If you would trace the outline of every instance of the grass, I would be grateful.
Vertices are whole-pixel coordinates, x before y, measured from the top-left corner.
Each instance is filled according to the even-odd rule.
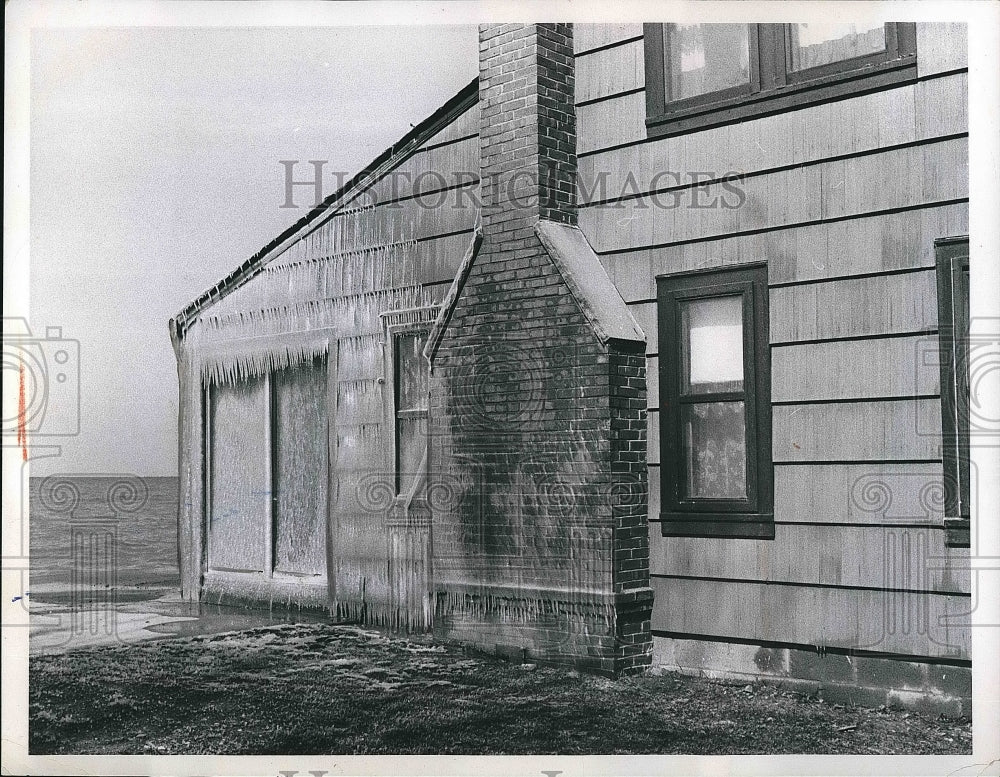
[[[30,666],[30,753],[35,754],[361,754],[826,753],[917,754],[971,753],[971,726],[967,720],[933,719],[898,710],[847,708],[763,684],[745,685],[665,674],[613,681],[553,667],[517,666],[434,643],[422,637],[403,638],[351,627],[306,622],[222,634],[80,650],[58,655],[33,655]]]

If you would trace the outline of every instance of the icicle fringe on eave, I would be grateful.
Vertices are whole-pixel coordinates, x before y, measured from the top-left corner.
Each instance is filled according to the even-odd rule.
[[[201,377],[204,384],[233,385],[274,372],[328,356],[331,340],[326,337],[317,338],[311,333],[307,338],[290,335],[283,339],[275,338],[236,340],[212,343],[203,350],[200,360]]]

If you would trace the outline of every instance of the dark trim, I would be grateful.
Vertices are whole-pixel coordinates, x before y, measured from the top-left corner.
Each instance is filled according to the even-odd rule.
[[[853,404],[883,402],[898,402],[918,400],[938,399],[942,396],[937,393],[927,394],[901,395],[889,396],[828,398],[793,400],[772,400],[770,407],[841,404]],[[662,409],[658,406],[647,406],[647,413],[659,413]],[[729,401],[723,398],[717,401]]]
[[[773,289],[812,285],[871,278],[895,276],[936,270],[934,265],[926,265],[917,267],[875,271],[871,272],[802,280],[769,283],[768,288]],[[628,305],[654,304],[657,300],[653,298],[643,298],[625,302]],[[719,269],[740,267],[745,264],[722,265]],[[675,274],[668,273],[655,276],[659,277],[674,276]]]
[[[780,341],[771,343],[771,348],[837,342],[859,341],[933,335],[939,333],[936,327],[927,329],[899,332],[852,335],[823,338],[818,338],[789,341]]]
[[[665,59],[665,24],[644,24],[647,107],[647,135],[651,137],[674,136],[721,125],[851,97],[913,82],[917,76],[914,24],[910,23],[885,23],[886,48],[877,54],[845,60],[799,71],[789,70],[786,53],[789,26],[782,24],[749,24],[750,82],[746,85],[679,101],[671,101],[667,92],[668,77]]]
[[[630,43],[638,42],[643,40],[643,35],[638,35],[616,41],[574,53],[574,58],[578,58],[610,49],[626,45]]]
[[[661,402],[668,409],[660,413],[660,459],[664,466],[661,472],[661,532],[666,536],[715,536],[773,538],[773,475],[771,465],[770,354],[768,340],[767,268],[765,263],[753,263],[730,268],[691,271],[657,277],[659,341],[673,357],[659,360]],[[746,497],[737,499],[690,497],[685,483],[685,457],[681,442],[682,412],[687,403],[739,400],[744,405]],[[743,388],[737,392],[692,393],[682,387],[680,346],[683,336],[680,319],[681,303],[693,299],[714,298],[737,295],[741,300],[743,328]]]
[[[775,526],[798,526],[846,529],[864,528],[881,529],[898,529],[937,530],[944,531],[946,526],[929,519],[923,522],[856,522],[830,521],[800,521],[778,520],[773,521]],[[657,517],[651,517],[647,519],[649,523],[660,523],[661,519]]]
[[[945,541],[945,546],[953,548],[970,548],[971,544],[971,520],[963,518],[945,518],[943,528],[946,532]]]
[[[969,132],[962,132],[923,138],[896,144],[882,146],[841,154],[823,157],[745,172],[732,171],[723,176],[653,189],[600,200],[592,200],[578,204],[578,208],[600,207],[689,190],[704,186],[716,185],[734,181],[742,182],[749,179],[836,162],[889,153],[896,151],[968,138]],[[781,282],[785,284],[790,284],[795,282]]]
[[[772,407],[781,406],[822,405],[835,404],[852,404],[882,402],[896,402],[933,399],[939,398],[941,394],[921,394],[878,397],[858,397],[794,400],[772,401]]]
[[[713,241],[729,238],[735,238],[824,224],[831,224],[852,220],[890,215],[918,210],[968,203],[969,197],[962,197],[866,212],[849,214],[830,218],[823,218],[740,231],[727,232],[681,240],[655,244],[651,244],[594,252],[601,256],[611,256],[631,253],[644,250],[655,250]],[[743,265],[728,265],[717,268],[735,267]]]
[[[891,269],[820,278],[778,282],[770,284],[770,288],[784,288],[807,285],[828,283],[842,281],[901,275],[932,270],[935,268],[932,264],[913,267]]]
[[[800,650],[816,653],[821,655],[825,653],[862,658],[870,658],[966,668],[971,668],[972,664],[971,660],[944,657],[926,656],[860,649],[802,643],[742,638],[652,629],[651,636],[676,639],[750,645],[779,649]]]
[[[762,580],[708,576],[650,573],[650,578],[669,579],[680,579],[729,583],[746,583],[789,587],[810,588],[818,588],[842,590],[873,591],[891,593],[905,593],[923,595],[933,595],[956,596],[966,598],[971,598],[971,593],[942,591],[875,586],[859,585],[829,584],[810,582],[802,582],[779,580]]]
[[[775,467],[780,466],[832,465],[857,465],[908,464],[934,464],[941,463],[943,459],[937,458],[910,459],[902,458],[888,458],[884,459],[842,459],[820,460],[776,460],[772,463]]]
[[[945,237],[940,237],[933,240],[935,248],[958,244],[967,244],[969,240],[969,237],[966,233],[965,235]]]
[[[472,227],[428,236],[416,238],[413,241],[418,243],[427,242],[439,239],[466,234],[473,235],[477,231]]]
[[[629,96],[645,91],[645,87],[635,87],[633,88],[598,97],[575,101],[575,107],[579,108],[598,103],[611,99]]]
[[[277,247],[309,226],[312,222],[328,213],[333,205],[363,184],[388,161],[395,160],[400,163],[419,150],[419,146],[479,101],[479,83],[478,76],[409,132],[375,158],[342,187],[282,232],[212,287],[186,306],[174,318],[179,336],[183,335],[191,319],[202,309],[249,280]]]
[[[942,434],[946,524],[949,528],[947,545],[968,548],[971,537],[970,504],[970,401],[968,340],[969,336],[969,246],[967,238],[935,240],[938,303]]]
[[[435,144],[430,144],[422,146],[416,153],[427,153],[434,150],[467,141],[473,139],[478,139],[479,135],[478,133],[472,133],[449,140],[440,142]]]
[[[774,540],[775,536],[773,514],[705,513],[698,514],[696,519],[690,512],[661,512],[658,521],[661,527],[661,537],[752,539]]]
[[[835,528],[859,528],[892,529],[943,530],[944,526],[929,519],[924,522],[875,522],[871,523],[851,522],[820,522],[798,521],[775,521],[776,525],[801,526],[815,526]]]
[[[660,141],[665,137],[671,137],[667,136],[649,136],[596,149],[578,152],[577,159],[604,153],[613,153],[627,148]],[[905,86],[968,73],[968,67],[962,67],[918,76],[906,84],[901,84],[898,86]],[[863,92],[855,92],[838,99],[847,99],[880,90],[867,90]],[[709,129],[736,123],[741,120],[735,120],[704,128]],[[789,113],[795,110],[806,110],[816,106],[804,105],[800,107],[782,112]],[[756,116],[751,119],[764,118],[772,114],[768,113]],[[614,99],[614,95],[602,99]],[[831,100],[828,102],[835,102],[839,100]]]

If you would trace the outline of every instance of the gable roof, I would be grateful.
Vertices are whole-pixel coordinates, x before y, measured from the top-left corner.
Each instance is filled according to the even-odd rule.
[[[478,76],[461,90],[391,146],[381,153],[356,175],[222,279],[183,308],[171,321],[171,329],[181,336],[197,314],[251,279],[270,260],[322,216],[327,215],[352,194],[363,191],[415,153],[430,139],[458,117],[478,102]]]

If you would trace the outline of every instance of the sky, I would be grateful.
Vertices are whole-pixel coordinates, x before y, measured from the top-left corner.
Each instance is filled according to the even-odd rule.
[[[283,208],[285,171],[279,160],[303,160],[296,170],[303,179],[312,172],[306,160],[327,160],[325,194],[336,190],[335,172],[351,176],[467,84],[477,73],[477,33],[474,25],[430,27],[222,28],[45,28],[32,31],[30,63],[30,328],[37,338],[49,327],[62,327],[62,337],[79,341],[80,434],[51,440],[64,446],[60,457],[35,461],[31,475],[101,473],[176,475],[177,380],[167,321],[189,302],[300,217],[312,203],[309,191],[296,189],[297,209]]]

